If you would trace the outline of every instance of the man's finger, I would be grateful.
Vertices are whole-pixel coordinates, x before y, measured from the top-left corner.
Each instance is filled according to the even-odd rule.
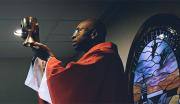
[[[42,43],[36,42],[32,42],[31,45],[36,46],[42,46]]]
[[[42,47],[47,47],[43,44],[38,42],[34,42],[30,44],[33,46],[37,46]]]
[[[37,49],[42,48],[43,49],[47,49],[47,46],[41,43],[37,42],[33,42],[32,44],[31,42],[31,47]]]

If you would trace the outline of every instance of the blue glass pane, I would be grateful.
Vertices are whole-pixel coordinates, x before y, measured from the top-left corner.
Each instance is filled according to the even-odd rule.
[[[147,45],[143,50],[138,61],[134,74],[134,98],[135,102],[136,102],[145,98],[143,97],[146,97],[146,100],[150,102],[153,102],[153,99],[158,96],[160,96],[159,99],[165,99],[165,97],[162,97],[163,94],[174,89],[174,88],[178,88],[180,85],[178,81],[180,81],[179,78],[179,71],[177,61],[175,56],[170,46],[164,41],[158,38],[155,40],[154,40],[147,44]]]

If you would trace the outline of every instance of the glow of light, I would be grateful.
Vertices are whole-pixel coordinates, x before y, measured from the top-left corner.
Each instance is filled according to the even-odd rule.
[[[160,34],[159,37],[160,39],[164,39],[165,38],[164,34]]]
[[[22,29],[18,29],[14,32],[14,36],[15,35],[19,37],[21,37],[23,32],[22,33]]]

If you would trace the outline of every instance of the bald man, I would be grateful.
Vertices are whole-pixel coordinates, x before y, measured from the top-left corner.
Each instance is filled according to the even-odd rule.
[[[105,25],[101,21],[93,19],[87,19],[80,22],[72,36],[72,44],[75,50],[86,52],[78,61],[68,63],[65,67],[62,66],[62,62],[56,58],[54,54],[48,46],[37,42],[31,43],[33,49],[35,50],[36,54],[41,56],[36,60],[35,65],[37,62],[39,66],[38,70],[44,69],[42,72],[42,80],[40,80],[39,85],[37,90],[41,99],[53,104],[85,104],[87,103],[100,104],[104,103],[113,104],[119,103],[122,104],[126,103],[127,96],[127,88],[126,84],[127,82],[125,79],[123,67],[121,60],[118,54],[117,46],[110,42],[105,42],[106,30]],[[42,62],[46,61],[46,67],[40,67],[42,63],[38,61],[38,60],[42,60]],[[35,78],[39,76],[36,76],[30,77]],[[42,59],[42,54],[44,55]],[[28,81],[26,82],[31,84]]]

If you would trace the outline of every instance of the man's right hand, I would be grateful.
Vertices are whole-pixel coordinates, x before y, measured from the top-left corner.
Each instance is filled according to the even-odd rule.
[[[47,61],[49,57],[51,57],[55,56],[51,50],[48,46],[38,42],[32,42],[34,43],[30,43],[32,44],[30,45],[33,51],[35,52],[36,56],[43,60],[46,60]]]

